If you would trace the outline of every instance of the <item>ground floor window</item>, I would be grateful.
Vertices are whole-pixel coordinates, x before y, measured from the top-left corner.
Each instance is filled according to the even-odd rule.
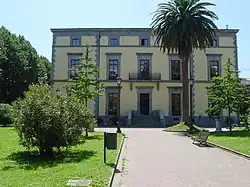
[[[117,93],[108,93],[108,115],[117,115]]]
[[[181,94],[179,93],[172,93],[171,96],[171,104],[172,102],[171,110],[172,116],[181,116]]]

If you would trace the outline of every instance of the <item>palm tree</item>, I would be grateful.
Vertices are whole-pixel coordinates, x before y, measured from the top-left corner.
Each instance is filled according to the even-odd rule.
[[[154,13],[153,19],[151,25],[153,32],[156,36],[156,43],[164,53],[168,50],[168,53],[178,52],[180,58],[182,62],[182,82],[183,86],[182,111],[182,119],[185,123],[190,125],[189,110],[189,94],[188,63],[193,50],[194,49],[204,49],[209,46],[212,42],[218,31],[218,28],[213,21],[218,19],[216,14],[205,7],[210,6],[215,6],[215,4],[210,3],[206,2],[202,2],[199,0],[171,0],[166,3],[162,3],[158,5],[158,9]]]

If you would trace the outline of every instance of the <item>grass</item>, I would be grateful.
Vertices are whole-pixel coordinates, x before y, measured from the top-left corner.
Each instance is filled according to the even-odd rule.
[[[223,146],[241,153],[246,154],[250,156],[250,133],[246,131],[242,130],[235,130],[231,132],[233,133],[227,132],[216,132],[210,135],[208,141]]]
[[[92,180],[91,185],[93,187],[100,187],[107,186],[111,172],[115,162],[118,150],[107,150],[107,164],[103,164],[103,133],[97,132],[89,133],[89,137],[81,144],[73,147],[68,151],[63,151],[63,156],[59,156],[55,159],[45,160],[37,156],[37,152],[27,152],[18,142],[18,137],[13,127],[8,127],[4,128],[0,128],[0,140],[1,138],[0,147],[0,182],[1,186],[10,187],[18,187],[22,186],[29,187],[33,186],[40,187],[59,187],[66,186],[68,179],[88,179]],[[121,142],[122,135],[118,135],[118,149]]]
[[[164,130],[164,131],[171,132],[187,132],[189,129],[189,127],[183,123],[179,123],[181,124],[178,124],[168,127],[165,129]]]

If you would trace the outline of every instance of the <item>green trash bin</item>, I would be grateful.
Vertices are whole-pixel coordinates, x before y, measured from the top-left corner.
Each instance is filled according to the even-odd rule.
[[[106,144],[106,148],[112,150],[118,149],[117,148],[117,133],[106,133],[106,139],[105,137]]]

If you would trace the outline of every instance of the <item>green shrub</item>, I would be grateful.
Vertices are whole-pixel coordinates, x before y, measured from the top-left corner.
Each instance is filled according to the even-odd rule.
[[[78,144],[80,140],[82,133],[82,129],[87,126],[92,126],[96,124],[96,122],[91,113],[90,110],[85,107],[81,103],[76,97],[71,96],[67,96],[60,94],[55,97],[51,97],[49,87],[46,85],[32,85],[29,89],[25,94],[24,99],[16,101],[13,105],[15,117],[15,125],[20,139],[20,143],[27,148],[31,148],[35,147],[39,149],[40,154],[51,154],[56,147],[58,151],[62,147],[67,147]]]
[[[0,124],[3,124],[5,126],[13,121],[13,110],[11,105],[2,103],[0,105]]]

